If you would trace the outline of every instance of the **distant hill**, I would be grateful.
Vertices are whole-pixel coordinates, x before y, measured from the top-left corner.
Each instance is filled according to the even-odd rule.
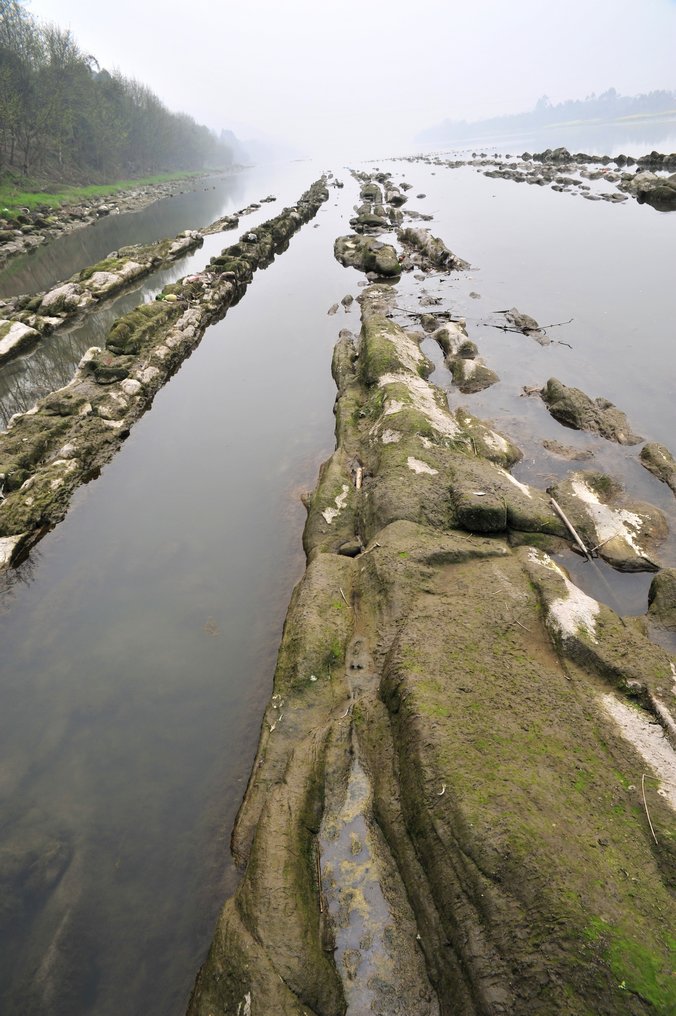
[[[604,123],[625,119],[646,117],[669,113],[676,115],[676,92],[661,90],[631,97],[621,96],[613,87],[600,95],[593,94],[582,100],[569,100],[553,105],[547,96],[542,96],[531,111],[473,121],[444,119],[441,123],[421,131],[414,140],[419,143],[442,145],[481,137],[532,133],[556,126],[569,128],[592,122]]]

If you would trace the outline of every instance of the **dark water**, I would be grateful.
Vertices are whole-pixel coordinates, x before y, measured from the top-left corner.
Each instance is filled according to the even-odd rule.
[[[227,841],[248,775],[290,590],[302,571],[300,490],[312,487],[319,462],[333,448],[331,349],[341,327],[358,328],[358,311],[326,315],[345,293],[359,294],[359,273],[341,268],[331,256],[334,236],[346,232],[357,188],[345,173],[345,184],[268,270],[258,274],[244,299],[207,335],[98,479],[78,493],[71,514],[6,581],[0,616],[2,675],[0,679],[0,880],[0,1011],[4,1014],[177,1015],[184,1010],[194,975],[206,950],[221,900],[233,883]],[[479,396],[459,396],[441,365],[434,379],[448,388],[450,401],[492,420],[526,452],[516,475],[541,486],[571,467],[543,453],[542,437],[595,448],[595,465],[620,474],[630,492],[662,506],[675,526],[672,495],[637,464],[637,452],[560,428],[538,400],[519,396],[523,384],[541,384],[551,375],[617,402],[640,434],[674,445],[673,263],[676,252],[676,220],[630,201],[618,207],[460,171],[396,162],[381,164],[412,183],[410,205],[435,214],[431,229],[477,268],[447,281],[435,277],[424,285],[466,320],[482,355],[503,381]],[[540,347],[533,340],[487,327],[494,311],[515,305],[546,323],[574,318],[573,324],[551,332],[573,345]],[[252,175],[235,206],[274,192],[282,203],[291,203],[320,172],[304,163],[267,178]],[[600,598],[607,585],[622,610],[642,612],[649,579],[599,570],[574,577]],[[398,288],[401,307],[413,300],[412,281],[404,277]]]

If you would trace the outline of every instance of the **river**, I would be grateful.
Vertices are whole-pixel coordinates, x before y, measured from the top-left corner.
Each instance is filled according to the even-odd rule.
[[[358,309],[326,313],[346,293],[358,296],[359,273],[341,268],[331,255],[335,236],[346,232],[358,190],[344,169],[344,184],[267,270],[257,274],[243,301],[207,332],[199,348],[160,394],[111,464],[75,498],[69,515],[5,581],[0,600],[0,753],[2,917],[0,921],[0,1008],[3,1014],[177,1016],[184,1011],[196,971],[206,952],[221,901],[235,883],[227,842],[250,768],[290,590],[303,570],[301,490],[312,488],[319,463],[333,447],[331,349],[341,327],[358,329]],[[676,218],[630,201],[618,206],[484,177],[475,171],[393,161],[378,165],[413,184],[408,204],[434,216],[432,231],[475,268],[448,281],[432,280],[427,288],[468,320],[468,331],[502,382],[476,396],[458,396],[441,362],[433,378],[449,391],[450,402],[492,419],[526,451],[514,475],[542,486],[563,469],[540,447],[543,436],[585,446],[589,436],[561,430],[536,399],[521,397],[521,388],[554,377],[615,401],[641,435],[673,446],[675,393],[671,325],[676,307],[672,278],[676,252]],[[241,174],[199,194],[168,199],[132,217],[134,233],[92,239],[95,230],[119,227],[112,219],[62,239],[58,258],[47,246],[36,252],[31,289],[42,289],[125,242],[151,239],[205,223],[272,192],[279,200],[240,224],[242,230],[292,203],[321,170],[304,163]],[[674,525],[673,495],[637,464],[635,450],[608,445],[598,452],[597,465],[619,472],[628,490],[662,507]],[[570,556],[588,593],[616,600],[627,614],[645,611],[649,575],[592,574]],[[542,347],[529,338],[490,328],[491,312],[514,305],[545,323],[574,320],[550,333],[570,344]],[[188,270],[238,234],[211,236]],[[159,280],[152,278],[129,300],[151,298]],[[665,549],[666,562],[675,564],[673,541]],[[408,280],[402,279],[399,303],[405,305]]]

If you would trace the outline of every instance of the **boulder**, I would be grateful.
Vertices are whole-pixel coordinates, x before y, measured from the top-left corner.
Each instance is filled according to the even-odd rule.
[[[373,272],[380,276],[391,277],[398,277],[401,273],[401,268],[395,248],[388,244],[384,244],[374,238],[351,235],[337,238],[334,245],[334,255],[339,262],[345,266],[353,267],[366,273]]]
[[[643,447],[640,454],[640,460],[643,466],[651,472],[660,480],[668,485],[676,495],[676,461],[672,455],[666,447],[657,443],[650,442]]]
[[[643,439],[632,432],[625,414],[619,410],[609,401],[600,397],[593,400],[579,389],[567,386],[555,378],[550,378],[540,394],[551,415],[564,425],[579,430],[586,430],[623,445],[632,445],[640,443]]]
[[[19,321],[12,321],[0,320],[0,363],[16,355],[23,349],[31,345],[40,338],[40,333],[35,329]]]
[[[653,578],[648,595],[649,605],[649,618],[661,627],[676,631],[676,569],[671,568],[658,572]]]

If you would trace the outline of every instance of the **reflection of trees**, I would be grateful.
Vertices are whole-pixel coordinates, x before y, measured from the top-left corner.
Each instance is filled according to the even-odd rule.
[[[152,299],[165,285],[180,278],[186,271],[186,258],[182,258],[167,269],[154,273],[133,289],[98,307],[69,330],[62,330],[41,340],[39,344],[24,356],[10,363],[0,371],[0,422],[4,428],[13,414],[26,412],[41,398],[67,384],[72,378],[78,363],[87,349],[94,345],[104,346],[109,331],[115,320],[147,299]]]
[[[40,551],[34,547],[19,565],[5,570],[0,574],[0,614],[8,612],[11,608],[15,589],[21,585],[28,586],[34,581],[41,557]]]

